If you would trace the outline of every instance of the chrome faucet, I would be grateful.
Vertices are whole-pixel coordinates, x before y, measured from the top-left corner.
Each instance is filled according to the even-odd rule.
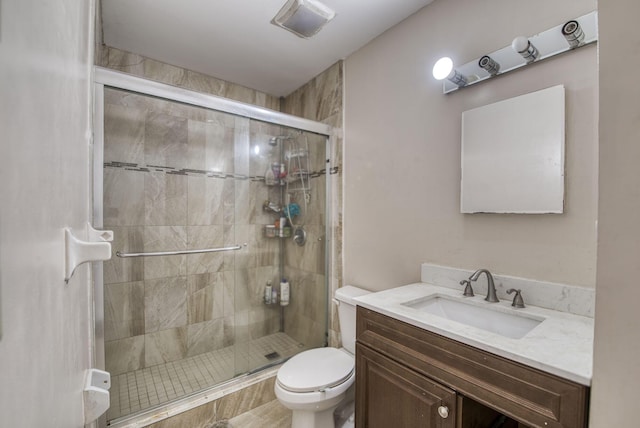
[[[479,278],[480,274],[485,273],[487,277],[488,286],[487,295],[484,300],[491,302],[500,302],[496,295],[496,291],[494,281],[491,273],[486,269],[480,269],[475,272],[469,277],[469,281],[475,281]]]

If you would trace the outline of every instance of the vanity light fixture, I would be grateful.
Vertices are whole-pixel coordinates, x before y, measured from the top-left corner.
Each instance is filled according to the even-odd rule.
[[[435,79],[440,80],[448,79],[451,82],[459,87],[467,86],[468,81],[466,77],[453,68],[453,61],[448,57],[443,57],[436,62],[433,68],[432,72]]]
[[[523,57],[528,64],[536,60],[539,56],[539,52],[537,48],[532,44],[530,40],[523,36],[517,36],[513,41],[511,46],[513,50],[514,50]]]
[[[575,20],[571,20],[564,24],[562,28],[562,33],[565,38],[569,44],[569,46],[573,49],[580,46],[584,43],[585,35],[583,30],[579,23]]]
[[[309,38],[316,34],[330,21],[336,16],[335,12],[319,1],[315,0],[288,0],[272,20],[271,23],[287,30],[302,38]]]
[[[434,68],[434,77],[439,80],[443,80],[443,93],[447,94],[476,84],[524,67],[534,62],[539,62],[593,43],[598,41],[598,30],[597,25],[598,11],[593,11],[534,35],[529,37],[523,36],[516,37],[512,43],[492,52],[488,52],[481,57],[463,64],[457,64],[453,69],[453,62],[449,59],[439,61]]]

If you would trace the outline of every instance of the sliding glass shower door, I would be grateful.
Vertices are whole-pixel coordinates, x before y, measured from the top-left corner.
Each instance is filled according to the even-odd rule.
[[[103,188],[102,208],[104,229],[114,230],[113,257],[103,267],[105,368],[112,376],[111,405],[106,418],[113,420],[150,409],[279,362],[304,349],[326,345],[326,267],[325,248],[326,212],[326,137],[223,112],[123,90],[104,87]],[[280,283],[286,277],[290,291],[288,304],[283,305]],[[305,236],[305,242],[294,241],[294,233]]]

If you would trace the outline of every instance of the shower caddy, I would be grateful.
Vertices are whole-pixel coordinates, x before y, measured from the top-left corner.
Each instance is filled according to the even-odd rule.
[[[301,210],[298,216],[303,217],[307,212],[311,197],[309,146],[307,136],[304,137],[304,145],[300,144],[297,137],[284,136],[275,138],[276,141],[282,141],[283,160],[285,168],[272,185],[284,187],[281,197],[283,203],[281,207],[268,201],[264,204],[264,209],[280,215],[287,219],[291,228],[286,232],[280,233],[274,225],[265,225],[264,230],[265,236],[271,238],[279,237],[284,238],[292,236],[290,230],[293,229],[293,239],[299,245],[303,245],[306,241],[306,233],[303,228],[304,224],[294,224],[294,216],[289,208],[291,203],[297,203]],[[270,185],[269,181],[265,178],[265,184]]]

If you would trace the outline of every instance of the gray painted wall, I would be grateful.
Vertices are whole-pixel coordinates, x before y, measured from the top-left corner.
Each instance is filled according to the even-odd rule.
[[[595,286],[597,199],[598,108],[597,46],[588,46],[449,95],[442,95],[442,84],[431,77],[431,68],[438,58],[449,54],[455,62],[463,63],[508,45],[516,35],[533,35],[596,9],[596,1],[575,0],[559,2],[548,0],[533,2],[502,0],[479,2],[471,0],[437,0],[346,59],[345,67],[345,126],[344,283],[380,290],[419,280],[419,264],[425,262],[469,269],[485,267],[496,273],[589,287]],[[563,83],[566,89],[566,194],[565,213],[561,215],[460,214],[460,157],[461,115],[463,111]]]

